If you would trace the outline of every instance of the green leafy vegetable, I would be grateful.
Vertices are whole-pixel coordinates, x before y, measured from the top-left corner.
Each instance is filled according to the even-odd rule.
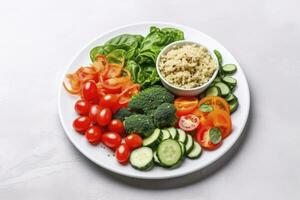
[[[122,49],[116,49],[112,51],[107,55],[107,59],[109,63],[122,64],[124,64],[126,56],[126,51]]]
[[[218,128],[211,128],[209,131],[209,135],[210,139],[213,144],[219,144],[217,143],[221,142],[222,138],[221,134],[221,130]]]
[[[209,112],[213,111],[213,107],[209,105],[205,104],[202,104],[199,109],[201,110],[199,111],[205,112]]]
[[[223,59],[221,54],[218,50],[214,50],[214,53],[216,56],[217,57],[219,66],[222,66]]]
[[[90,52],[90,58],[92,61],[93,62],[95,61],[97,56],[103,54],[101,55],[106,55],[110,52],[115,49],[115,46],[109,45],[105,45],[107,46],[98,46],[93,48]]]

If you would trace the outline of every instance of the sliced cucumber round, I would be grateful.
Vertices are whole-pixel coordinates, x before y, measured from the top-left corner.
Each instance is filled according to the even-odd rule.
[[[155,129],[153,133],[148,137],[144,139],[143,140],[143,146],[149,147],[154,149],[158,146],[162,139],[163,135],[160,129],[156,128],[158,129]]]
[[[222,81],[225,83],[229,86],[231,86],[235,87],[237,84],[237,80],[230,76],[226,76],[222,78]]]
[[[202,153],[202,149],[200,145],[196,142],[194,140],[194,143],[192,151],[188,154],[187,153],[187,157],[191,159],[195,159],[199,157],[200,157],[201,153]]]
[[[208,88],[205,93],[206,96],[220,96],[221,94],[221,92],[219,88],[215,86],[211,86],[213,87]]]
[[[229,93],[225,98],[227,102],[228,102],[234,99],[236,97],[231,93]]]
[[[177,129],[178,136],[177,139],[178,141],[184,143],[182,144],[186,144],[187,140],[187,134],[181,129]]]
[[[183,144],[183,143],[179,141],[179,143],[181,147],[182,153],[182,158],[186,153],[185,144]]]
[[[229,102],[230,112],[232,113],[236,111],[238,107],[239,103],[238,102],[238,98],[235,96],[234,95],[234,99],[230,101]]]
[[[227,64],[222,67],[222,71],[226,74],[230,75],[235,73],[237,70],[237,68],[235,64]]]
[[[175,140],[171,139],[167,139],[167,140],[162,141],[159,145],[157,149],[157,155],[160,162],[166,167],[172,167],[179,163],[182,157],[182,152],[180,144]]]
[[[172,139],[176,139],[178,137],[177,134],[178,134],[176,129],[177,128],[171,127],[166,130],[168,130],[170,134]]]
[[[225,83],[219,82],[220,83],[216,83],[215,86],[219,88],[221,92],[221,96],[225,97],[226,96],[230,93],[230,89]]]
[[[168,130],[162,129],[164,130],[160,130],[162,131],[162,136],[163,134],[162,139],[163,140],[170,139],[171,137],[171,136]]]
[[[136,169],[141,170],[146,170],[150,169],[153,165],[153,152],[151,148],[147,147],[141,147],[132,151],[130,156],[130,160],[129,160],[131,165]]]
[[[153,159],[155,164],[159,166],[162,166],[163,167],[162,163],[160,162],[157,155],[157,151],[156,150],[153,154]]]
[[[192,136],[189,134],[187,134],[187,143],[185,144],[186,154],[188,154],[192,151],[194,143]]]

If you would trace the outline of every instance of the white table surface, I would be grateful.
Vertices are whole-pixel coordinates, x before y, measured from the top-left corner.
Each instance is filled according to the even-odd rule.
[[[29,200],[42,199],[97,199],[101,200],[112,199],[132,200],[139,199],[184,199],[188,200],[235,199],[300,199],[300,116],[300,92],[300,26],[299,1],[295,0],[275,1],[276,0],[220,1],[146,0],[68,1],[55,0],[41,1],[28,0],[24,1],[1,1],[0,12],[0,130],[0,199],[6,200],[15,199]],[[213,167],[209,176],[199,173],[169,181],[148,182],[125,178],[111,174],[92,163],[79,153],[68,140],[60,124],[57,112],[57,84],[68,63],[79,49],[99,34],[121,25],[148,20],[165,21],[179,23],[194,27],[215,38],[231,51],[238,60],[246,73],[250,86],[252,104],[248,127],[242,140],[224,160]]]

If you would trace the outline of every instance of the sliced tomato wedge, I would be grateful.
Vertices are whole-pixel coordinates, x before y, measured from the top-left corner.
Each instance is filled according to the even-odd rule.
[[[183,130],[188,132],[193,131],[198,127],[200,123],[200,119],[195,115],[191,114],[186,114],[188,115],[184,115],[180,117],[179,122],[179,127]]]
[[[201,126],[197,129],[197,132],[195,136],[196,141],[204,148],[208,150],[214,150],[220,147],[222,143],[222,141],[217,144],[213,144],[210,139],[209,132],[210,128],[212,128],[213,127],[203,126],[199,125]]]
[[[228,113],[230,113],[230,109],[229,105],[226,100],[221,97],[215,96],[208,96],[206,97],[205,97],[199,101],[198,108],[202,113],[207,114],[212,111],[215,110],[220,110],[224,111]]]
[[[198,103],[198,99],[195,97],[178,97],[180,98],[176,98],[174,102],[174,105],[176,109],[176,115],[180,117],[181,116],[187,114],[189,114],[197,107]]]
[[[207,115],[206,127],[207,126],[211,125],[220,129],[221,129],[222,133],[222,137],[223,139],[227,137],[232,131],[232,124],[230,114],[227,113],[227,112],[220,110],[215,110],[211,112]]]

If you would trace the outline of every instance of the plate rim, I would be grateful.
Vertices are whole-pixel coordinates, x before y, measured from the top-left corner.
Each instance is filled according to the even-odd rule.
[[[247,78],[241,66],[236,58],[232,55],[230,51],[214,38],[199,30],[195,28],[185,25],[171,22],[159,21],[141,21],[143,22],[131,23],[114,28],[104,32],[98,35],[91,40],[78,50],[68,63],[66,69],[64,70],[61,78],[59,78],[58,89],[58,113],[60,121],[65,133],[70,141],[76,148],[78,151],[91,161],[96,164],[100,167],[113,173],[128,177],[147,180],[154,180],[175,178],[184,176],[204,169],[211,165],[224,156],[236,144],[238,140],[241,136],[244,130],[249,117],[249,114],[251,105],[250,90]],[[245,84],[247,88],[248,92],[248,96],[247,101],[249,102],[246,109],[246,118],[241,124],[242,127],[238,137],[234,140],[231,146],[227,149],[221,152],[219,156],[211,160],[200,168],[196,168],[189,170],[183,172],[179,174],[173,174],[166,176],[161,177],[157,176],[149,177],[151,176],[143,176],[138,174],[134,175],[130,174],[125,174],[127,173],[111,168],[107,167],[98,163],[98,161],[92,157],[87,156],[84,152],[82,148],[77,145],[73,140],[68,133],[66,125],[63,123],[63,119],[62,110],[60,104],[62,83],[65,79],[65,75],[68,71],[74,60],[89,46],[98,39],[108,34],[110,34],[121,29],[142,25],[156,25],[154,24],[161,25],[177,27],[185,29],[190,29],[199,32],[204,36],[207,37],[216,42],[224,48],[234,59],[238,65],[240,70],[244,76],[245,80]]]

